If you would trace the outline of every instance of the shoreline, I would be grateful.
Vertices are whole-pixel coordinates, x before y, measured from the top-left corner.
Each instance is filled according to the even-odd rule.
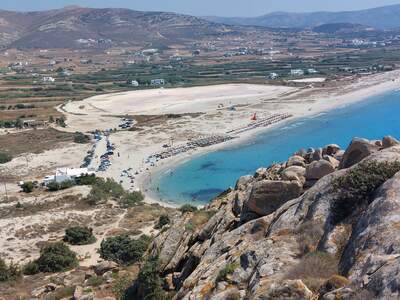
[[[400,88],[400,80],[380,83],[372,86],[347,93],[343,95],[332,96],[324,100],[331,103],[323,103],[326,105],[312,105],[314,109],[306,111],[302,111],[285,120],[279,122],[267,127],[258,128],[239,135],[233,140],[182,154],[164,160],[159,164],[151,168],[150,174],[146,173],[140,174],[137,179],[138,185],[145,197],[147,203],[156,203],[170,207],[179,207],[178,203],[173,203],[160,199],[156,199],[156,193],[151,189],[152,185],[152,178],[159,178],[162,174],[170,169],[175,169],[179,167],[183,164],[189,161],[205,154],[237,146],[239,147],[244,144],[256,138],[260,135],[290,123],[295,122],[308,117],[313,117],[323,113],[329,112],[338,109],[342,109],[360,102],[367,102],[370,98],[387,93],[393,92]],[[336,98],[339,102],[333,103]]]

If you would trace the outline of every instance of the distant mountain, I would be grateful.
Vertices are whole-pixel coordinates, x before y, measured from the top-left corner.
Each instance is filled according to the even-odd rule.
[[[333,34],[340,34],[351,33],[360,32],[371,31],[375,31],[375,29],[364,25],[348,23],[327,23],[329,24],[325,24],[317,26],[313,28],[313,31],[318,33]]]
[[[61,9],[38,12],[24,12],[0,11],[0,45],[4,47],[39,48],[75,48],[93,46],[150,45],[148,46],[163,45],[192,41],[208,35],[216,35],[234,33],[235,29],[230,26],[218,24],[196,17],[172,13],[160,12],[142,12],[125,9],[97,9],[72,6]]]
[[[293,13],[279,12],[271,13],[263,16],[251,18],[236,18],[214,17],[205,17],[204,19],[214,22],[232,25],[247,25],[268,27],[275,28],[310,28],[329,23],[349,23],[365,25],[380,29],[388,29],[400,27],[400,3],[399,5],[395,5],[356,11],[332,12]]]

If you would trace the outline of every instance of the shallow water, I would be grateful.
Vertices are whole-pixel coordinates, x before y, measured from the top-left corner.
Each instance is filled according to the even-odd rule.
[[[274,162],[284,161],[300,148],[319,147],[332,143],[338,144],[345,149],[354,136],[372,139],[379,139],[388,134],[400,138],[400,92],[396,91],[373,97],[359,103],[314,116],[293,121],[267,131],[244,143],[231,148],[209,153],[195,158],[179,166],[173,170],[156,175],[150,188],[154,196],[165,201],[177,204],[192,203],[197,205],[207,203],[214,197],[234,184],[239,177],[248,174],[253,174],[255,170],[262,166],[267,166]]]

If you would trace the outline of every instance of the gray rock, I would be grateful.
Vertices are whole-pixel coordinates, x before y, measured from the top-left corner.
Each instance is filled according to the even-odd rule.
[[[305,178],[306,169],[304,167],[296,166],[291,166],[282,171],[281,175],[282,179],[283,180],[287,181],[291,181],[296,180],[301,183],[304,184],[306,179]]]
[[[249,175],[245,175],[247,176],[243,176],[238,179],[235,186],[235,190],[239,190],[244,191],[250,183],[254,180],[253,176]]]
[[[283,204],[288,201],[297,197],[301,194],[302,190],[302,186],[299,182],[295,181],[278,181],[264,180],[255,183],[252,188],[251,192],[249,195],[248,199],[245,200],[244,205],[245,210],[255,213],[261,216],[267,215],[273,212]]]
[[[346,150],[344,154],[339,167],[341,169],[350,167],[359,162],[368,156],[380,149],[380,147],[369,141],[365,139],[354,138],[349,146]]]
[[[303,157],[296,155],[291,157],[290,157],[287,162],[287,167],[294,166],[298,166],[305,167],[305,159]]]
[[[315,161],[310,164],[306,166],[306,172],[305,176],[307,180],[318,180],[327,175],[335,171],[335,167],[329,162],[326,160],[318,160],[320,161]]]
[[[93,269],[96,274],[96,275],[101,276],[105,273],[109,271],[114,271],[118,270],[118,264],[114,263],[116,262],[108,261],[104,261],[94,266]]]
[[[339,167],[340,161],[338,160],[334,157],[329,155],[325,155],[324,154],[323,159],[329,162],[335,169]]]
[[[382,146],[384,149],[399,145],[400,143],[399,141],[394,138],[390,136],[385,136],[382,140]]]
[[[312,161],[318,161],[322,159],[323,153],[321,148],[319,148],[315,150],[312,156],[311,162]]]

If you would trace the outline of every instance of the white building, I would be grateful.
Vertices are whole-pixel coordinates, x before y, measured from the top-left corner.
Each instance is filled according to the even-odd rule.
[[[292,69],[290,73],[291,76],[302,76],[304,75],[304,71],[301,69]]]
[[[55,78],[54,78],[50,76],[44,76],[42,79],[43,82],[51,82],[49,83],[55,82]]]
[[[130,83],[132,86],[137,87],[139,86],[139,82],[136,80],[132,80]]]
[[[307,68],[307,73],[310,74],[316,74],[319,72],[317,70],[313,68],[309,68],[308,70]]]
[[[153,79],[152,81],[151,79],[151,84],[152,86],[163,85],[165,84],[165,80],[163,79]]]
[[[270,73],[268,76],[268,79],[272,79],[273,80],[278,78],[280,76],[278,74],[273,72],[274,73]]]
[[[61,183],[65,181],[72,180],[73,180],[82,176],[89,175],[94,175],[95,173],[96,172],[90,170],[87,168],[57,168],[55,174],[53,175],[49,175],[44,178],[43,182],[46,187],[50,182],[54,182]]]

